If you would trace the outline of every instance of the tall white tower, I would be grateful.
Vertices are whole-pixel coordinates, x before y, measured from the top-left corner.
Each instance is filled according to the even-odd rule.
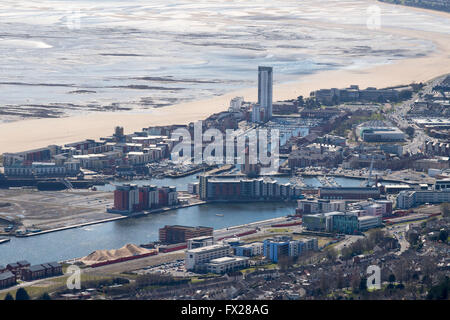
[[[273,71],[272,67],[258,66],[258,104],[266,110],[266,120],[269,120],[272,116],[272,99],[273,89],[272,85],[273,81],[273,77],[272,75]]]

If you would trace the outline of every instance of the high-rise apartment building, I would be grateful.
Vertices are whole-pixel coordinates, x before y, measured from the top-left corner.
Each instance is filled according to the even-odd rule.
[[[273,79],[273,71],[272,67],[258,66],[258,105],[265,110],[266,114],[265,119],[269,120],[272,116],[272,105],[273,85],[272,87]]]

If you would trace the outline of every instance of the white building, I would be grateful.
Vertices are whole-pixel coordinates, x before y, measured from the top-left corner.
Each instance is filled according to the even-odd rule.
[[[421,205],[427,203],[440,204],[438,203],[450,202],[450,191],[422,190],[424,191],[401,191],[397,197],[397,207],[401,209],[407,209]]]
[[[244,98],[242,97],[234,97],[230,102],[230,106],[229,110],[230,112],[234,112],[239,111],[242,106],[244,102]]]
[[[217,244],[209,246],[202,247],[186,251],[185,256],[185,265],[187,270],[206,270],[206,263],[214,259],[231,256],[232,252],[231,250],[231,246],[223,244]]]
[[[381,226],[382,222],[382,220],[381,216],[364,216],[362,217],[358,217],[358,229],[361,231],[367,230],[373,228],[375,228]]]
[[[385,214],[385,210],[381,204],[372,204],[364,208],[366,211],[368,216],[382,216]]]
[[[67,168],[63,165],[59,166],[52,162],[34,162],[29,166],[25,166],[19,165],[9,166],[4,168],[4,172],[6,176],[62,176],[66,175]],[[73,165],[79,169],[79,163]]]
[[[209,272],[219,274],[225,273],[229,271],[232,271],[248,267],[249,259],[248,257],[240,257],[234,256],[236,257],[223,257],[210,260],[210,262],[206,263],[206,270]]]
[[[238,256],[247,256],[245,257],[258,256],[263,255],[263,243],[261,242],[256,242],[252,243],[241,245],[235,248],[235,254]]]

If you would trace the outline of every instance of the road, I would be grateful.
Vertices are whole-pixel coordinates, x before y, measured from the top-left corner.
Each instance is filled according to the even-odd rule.
[[[387,228],[387,231],[392,235],[398,240],[400,245],[400,250],[395,254],[400,255],[408,249],[410,245],[406,238],[406,233],[409,229],[409,224],[405,225],[400,225],[394,226]]]
[[[419,96],[424,96],[433,92],[432,88],[440,83],[441,79],[435,79],[425,85],[419,93],[413,94],[412,98],[406,101],[395,107],[394,112],[385,115],[389,120],[397,125],[400,129],[404,130],[409,127],[413,127],[415,131],[413,139],[407,144],[404,147],[404,152],[408,153],[412,155],[422,152],[425,141],[436,141],[436,139],[432,138],[425,134],[425,132],[410,119],[408,119],[408,112],[410,112],[413,106],[415,101],[421,97]]]
[[[344,248],[347,247],[358,240],[362,239],[365,237],[361,235],[346,235],[344,240],[340,241],[339,243],[334,246],[334,248],[336,251],[340,251]]]

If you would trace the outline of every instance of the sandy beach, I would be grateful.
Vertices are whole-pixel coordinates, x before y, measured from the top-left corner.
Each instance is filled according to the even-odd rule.
[[[22,151],[54,144],[60,145],[85,139],[96,139],[112,134],[115,126],[123,126],[126,134],[138,131],[149,126],[175,124],[183,124],[207,118],[211,114],[228,109],[230,99],[236,96],[243,96],[246,101],[256,101],[257,88],[247,88],[212,98],[145,111],[127,112],[101,112],[78,116],[62,118],[51,118],[27,120],[0,124],[0,153]],[[421,31],[406,29],[387,29],[381,28],[379,32],[432,41],[436,49],[428,56],[399,60],[389,64],[374,66],[368,68],[355,70],[338,70],[326,71],[304,76],[293,82],[274,85],[274,101],[295,98],[300,95],[309,96],[311,91],[322,88],[342,88],[352,84],[356,84],[363,88],[370,86],[379,87],[385,87],[416,82],[426,81],[444,74],[450,73],[450,35],[442,33]],[[361,26],[338,24],[339,28],[361,28]],[[255,78],[257,68],[255,64]]]

